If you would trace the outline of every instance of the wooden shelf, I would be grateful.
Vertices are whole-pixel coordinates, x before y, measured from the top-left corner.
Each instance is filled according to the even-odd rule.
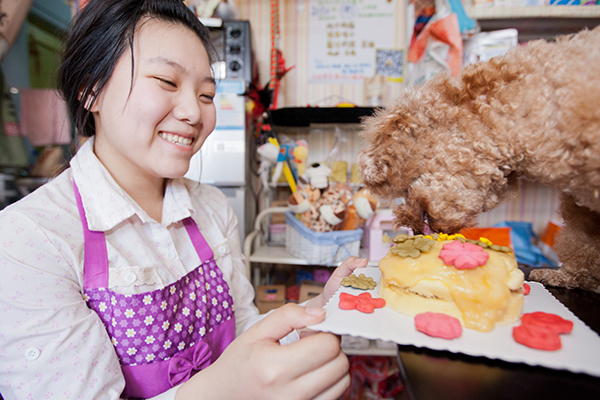
[[[534,6],[512,7],[470,6],[466,6],[465,11],[469,17],[479,20],[517,18],[600,18],[600,6]]]

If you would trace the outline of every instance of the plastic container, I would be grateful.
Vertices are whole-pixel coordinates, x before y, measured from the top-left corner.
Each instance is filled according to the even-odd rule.
[[[286,224],[284,223],[282,224],[273,224],[269,225],[269,229],[270,237],[269,245],[276,245],[283,246],[285,243],[285,232]]]
[[[392,245],[392,238],[397,234],[405,233],[412,234],[411,229],[402,227],[397,231],[393,231],[393,223],[394,217],[391,210],[380,210],[371,218],[365,223],[365,231],[363,243],[363,249],[367,258],[372,261],[379,261],[387,254]]]

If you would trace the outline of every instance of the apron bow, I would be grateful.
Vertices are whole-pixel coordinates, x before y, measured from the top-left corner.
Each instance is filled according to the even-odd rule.
[[[210,365],[211,362],[212,352],[209,346],[206,342],[202,342],[189,351],[183,352],[173,356],[169,362],[168,371],[169,381],[172,387],[174,387],[188,380],[195,373]]]

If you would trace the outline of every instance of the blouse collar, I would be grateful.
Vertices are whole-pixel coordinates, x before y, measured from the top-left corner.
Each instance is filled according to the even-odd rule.
[[[144,223],[155,222],[116,182],[109,172],[95,155],[93,150],[94,138],[92,137],[84,143],[70,162],[73,173],[73,177],[81,194],[82,201],[88,223],[88,228],[93,231],[107,231],[135,215]],[[190,216],[194,211],[184,179],[168,179],[163,203],[162,226],[168,226]]]

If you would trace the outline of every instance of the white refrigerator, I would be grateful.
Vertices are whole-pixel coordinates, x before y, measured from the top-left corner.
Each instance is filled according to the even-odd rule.
[[[246,88],[245,81],[239,80],[220,80],[217,85],[216,96],[214,100],[217,113],[217,121],[215,129],[207,139],[199,152],[194,155],[190,163],[190,168],[184,177],[216,186],[226,195],[238,219],[241,244],[252,228],[254,219],[256,215],[256,198],[253,192],[257,178],[251,171],[250,165],[251,153],[254,149],[250,133],[247,129],[244,92]]]

